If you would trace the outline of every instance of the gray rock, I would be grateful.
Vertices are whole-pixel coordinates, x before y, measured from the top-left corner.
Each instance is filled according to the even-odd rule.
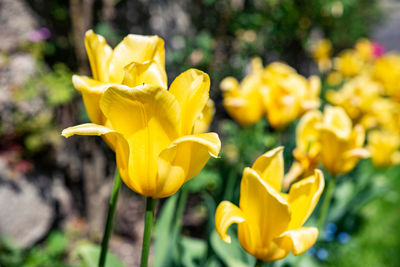
[[[0,187],[0,235],[10,238],[14,244],[23,248],[27,248],[44,237],[49,230],[52,224],[54,219],[52,206],[44,201],[41,197],[36,187],[25,179],[18,179],[13,181],[4,181]]]

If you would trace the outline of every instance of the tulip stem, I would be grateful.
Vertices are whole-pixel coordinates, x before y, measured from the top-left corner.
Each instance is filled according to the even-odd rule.
[[[335,176],[331,176],[329,181],[327,187],[325,191],[324,199],[322,203],[321,209],[317,225],[320,232],[321,233],[323,233],[323,229],[325,222],[326,218],[329,208],[333,195],[334,190],[336,182],[336,178]]]
[[[108,248],[109,241],[112,230],[114,216],[115,214],[116,206],[118,198],[121,185],[121,179],[119,175],[118,170],[116,170],[114,178],[114,182],[111,196],[109,202],[108,211],[105,228],[103,239],[101,245],[101,252],[98,266],[100,267],[104,267],[105,265]]]
[[[271,267],[275,264],[274,263],[273,261],[269,261],[265,262],[259,259],[257,259],[254,267]]]
[[[150,197],[146,197],[146,204],[145,221],[143,238],[142,249],[141,263],[140,267],[147,267],[148,265],[148,259],[151,241],[151,235],[153,226],[154,216],[154,212],[156,204],[157,199],[154,199]]]

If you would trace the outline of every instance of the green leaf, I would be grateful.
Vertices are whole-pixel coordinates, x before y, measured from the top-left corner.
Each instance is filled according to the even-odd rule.
[[[233,231],[229,231],[229,235],[231,236],[232,240],[231,244],[225,243],[219,236],[215,230],[211,235],[211,245],[215,252],[219,257],[227,266],[236,267],[245,267],[254,266],[255,259],[244,251],[241,246],[236,236]]]
[[[80,245],[72,252],[72,257],[80,259],[82,267],[97,267],[100,255],[101,248],[97,245],[89,243],[84,243]],[[105,267],[125,267],[125,266],[113,253],[109,252],[108,251],[107,255]]]
[[[179,194],[175,194],[167,199],[164,204],[162,208],[161,212],[156,222],[155,231],[155,241],[154,250],[157,256],[154,259],[153,267],[159,267],[168,266],[171,264],[173,255],[172,251],[177,237],[173,237],[172,224],[174,217],[178,198]]]
[[[206,257],[207,249],[207,245],[205,241],[200,239],[182,236],[180,240],[180,246],[182,250],[182,255],[181,262],[182,260],[182,265],[186,267],[194,267],[199,266],[200,261],[205,257]]]

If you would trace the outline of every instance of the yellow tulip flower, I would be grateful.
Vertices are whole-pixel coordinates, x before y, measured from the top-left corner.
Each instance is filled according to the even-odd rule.
[[[316,44],[313,50],[313,56],[318,65],[320,72],[325,72],[329,70],[331,68],[332,64],[331,60],[332,50],[332,45],[330,41],[326,39],[320,39]]]
[[[361,122],[363,116],[371,112],[372,105],[380,96],[383,92],[383,88],[382,85],[372,80],[369,76],[365,75],[361,75],[354,78],[355,79],[350,80],[343,85],[343,87],[338,90],[329,90],[326,94],[326,98],[331,104],[339,106],[343,108],[353,121],[357,122]]]
[[[192,134],[194,125],[208,100],[210,83],[208,75],[195,69],[191,69],[178,76],[171,85],[169,91],[162,87],[145,84],[134,87],[119,85],[110,86],[104,93],[100,101],[100,108],[111,126],[106,126],[90,123],[68,128],[63,131],[62,135],[68,137],[76,134],[105,136],[113,140],[118,170],[124,183],[134,191],[147,197],[160,198],[167,197],[175,193],[184,183],[192,178],[204,167],[210,156],[217,157],[221,146],[217,133]]]
[[[251,168],[245,168],[241,182],[239,207],[228,201],[221,202],[216,210],[215,221],[217,233],[227,243],[232,242],[230,237],[226,232],[233,223],[238,223],[238,236],[241,246],[249,253],[258,259],[265,261],[274,261],[286,257],[291,251],[295,256],[303,253],[315,243],[318,235],[318,230],[314,227],[304,227],[303,225],[312,213],[319,199],[324,187],[324,179],[321,171],[316,170],[315,174],[293,185],[288,194],[280,193],[283,176],[283,163],[282,146],[266,153],[258,158]]]
[[[381,82],[385,89],[387,94],[395,98],[397,101],[400,100],[400,82],[399,84],[400,76],[400,54],[391,53],[381,57],[375,62],[374,71],[374,77],[377,81]]]
[[[223,80],[220,85],[223,92],[223,104],[228,114],[236,121],[243,126],[251,125],[259,121],[265,113],[260,91],[262,86],[261,81],[262,64],[260,59],[257,58],[252,60],[252,72],[242,80],[240,84],[234,77],[228,77]]]
[[[369,115],[374,122],[373,126],[379,126],[384,129],[395,133],[400,134],[400,105],[398,102],[394,101],[390,98],[381,97],[381,98],[376,99],[372,105],[371,110]]]
[[[356,52],[359,54],[364,61],[371,61],[374,57],[374,48],[372,43],[370,40],[363,38],[359,40],[358,40],[355,45],[354,47]]]
[[[364,128],[360,125],[356,125],[353,129],[351,120],[342,107],[338,107],[326,106],[324,112],[322,122],[317,125],[319,132],[319,141],[321,146],[320,155],[320,160],[327,171],[335,176],[346,173],[352,170],[360,159],[368,157],[369,153],[363,146],[365,139],[365,133]]]
[[[371,154],[371,159],[374,165],[378,167],[387,167],[395,165],[400,163],[400,152],[398,151],[400,144],[400,136],[392,132],[385,131],[379,130],[374,130],[369,133],[368,138],[368,145],[367,147]]]
[[[74,87],[82,93],[83,100],[90,119],[94,123],[102,125],[107,125],[106,119],[99,105],[100,99],[104,92],[109,86],[119,84],[125,84],[132,87],[140,84],[144,79],[152,85],[159,86],[167,88],[167,78],[165,70],[165,58],[164,41],[157,36],[145,36],[130,34],[127,36],[113,49],[108,45],[104,37],[96,34],[91,29],[85,33],[85,45],[91,68],[93,77],[91,78],[84,76],[73,75],[73,81]],[[136,77],[130,74],[142,73]],[[126,84],[133,81],[136,84]]]
[[[283,63],[272,63],[265,68],[263,79],[265,85],[262,89],[263,99],[269,123],[274,128],[279,129],[283,128],[303,114],[307,110],[318,108],[320,104],[319,93],[320,93],[321,85],[320,79],[316,76],[311,76],[308,80],[302,76],[296,73],[296,71]]]
[[[343,76],[348,77],[352,77],[358,75],[362,71],[364,64],[364,62],[361,56],[354,50],[348,49],[349,50],[344,50],[338,57],[334,59],[334,65],[335,69],[339,71]]]
[[[296,160],[292,165],[289,171],[285,176],[284,181],[284,189],[287,190],[292,182],[296,180],[301,176],[306,177],[312,174],[316,168],[318,163],[319,154],[321,147],[319,141],[319,133],[316,126],[322,121],[322,115],[320,111],[316,110],[311,110],[304,114],[300,120],[297,126],[296,131],[296,147],[293,152],[293,155]]]

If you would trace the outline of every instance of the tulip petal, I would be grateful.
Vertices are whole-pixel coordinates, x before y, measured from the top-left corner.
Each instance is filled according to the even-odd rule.
[[[253,164],[252,169],[256,171],[263,181],[264,181],[270,185],[278,192],[280,192],[282,187],[282,183],[284,175],[283,149],[282,145],[281,147],[276,148],[267,152],[259,157]]]
[[[112,55],[112,49],[107,43],[104,37],[100,35],[95,34],[92,29],[85,33],[85,45],[91,67],[92,73],[94,79],[103,82],[109,82],[109,65]]]
[[[167,78],[165,70],[158,64],[154,60],[150,60],[142,63],[133,62],[129,64],[124,68],[125,72],[125,75],[122,83],[130,87],[134,87],[139,85],[146,84],[157,86],[167,89]]]
[[[101,97],[107,88],[114,84],[105,83],[92,79],[88,77],[84,76],[73,75],[72,80],[73,84],[76,89],[82,93],[83,100],[89,117],[92,122],[97,124],[104,125],[106,119],[103,113],[100,108],[100,101]]]
[[[170,143],[178,137],[178,133],[180,110],[179,105],[172,94],[162,88],[145,85],[132,88],[122,85],[110,87],[105,92],[100,102],[100,107],[114,129],[122,134],[128,141],[130,150],[129,165],[129,178],[139,185],[134,190],[139,193],[146,196],[154,196],[157,190],[158,156]]]
[[[284,190],[288,190],[291,184],[295,181],[302,176],[305,171],[304,167],[297,161],[295,161],[287,173],[284,177],[284,181],[283,184]]]
[[[246,233],[240,225],[238,229],[239,233],[239,239],[242,245],[247,251],[253,255],[261,248],[265,250],[261,253],[267,253],[273,239],[281,234],[287,229],[290,219],[289,205],[281,195],[271,186],[268,183],[261,179],[257,172],[250,168],[245,168],[242,179],[241,184],[240,204],[240,208],[246,216],[246,221],[249,228],[249,233]]]
[[[62,136],[68,138],[74,135],[82,135],[99,136],[103,136],[107,138],[113,145],[116,152],[116,156],[118,168],[119,168],[121,177],[127,177],[123,174],[126,172],[128,159],[129,155],[129,148],[128,144],[121,134],[110,128],[103,126],[91,123],[83,124],[67,128],[62,131]]]
[[[216,211],[215,218],[215,224],[216,230],[220,237],[227,243],[231,243],[231,237],[227,233],[228,228],[235,223],[240,224],[246,221],[245,219],[245,215],[240,209],[240,208],[228,201],[222,201],[218,206]]]
[[[320,170],[316,169],[315,174],[300,181],[292,185],[290,189],[289,194],[288,200],[292,213],[291,221],[290,221],[288,229],[295,229],[301,227],[309,217],[312,213],[315,207],[319,200],[324,188],[324,178],[323,174]]]
[[[164,41],[157,36],[143,36],[139,35],[129,34],[115,47],[112,58],[110,64],[110,82],[121,83],[124,75],[124,67],[132,62],[142,63],[149,60],[153,60],[158,63],[163,70],[165,67],[165,58]]]
[[[291,230],[285,232],[279,237],[273,241],[278,245],[280,249],[286,251],[286,255],[280,253],[279,257],[275,257],[271,256],[270,261],[278,260],[286,256],[290,251],[296,256],[302,254],[314,245],[317,239],[318,235],[318,229],[314,227],[303,227]]]
[[[220,150],[221,144],[217,134],[215,133],[205,133],[194,135],[184,136],[177,139],[171,143],[168,148],[164,149],[160,154],[158,161],[158,171],[157,192],[154,197],[159,198],[166,197],[172,195],[181,187],[183,183],[191,179],[198,174],[208,161],[210,156],[217,157]]]
[[[200,115],[195,122],[194,126],[193,131],[194,134],[207,132],[206,131],[208,130],[214,116],[215,112],[215,105],[212,99],[209,99],[207,102]]]
[[[187,135],[192,133],[194,124],[197,119],[200,115],[209,98],[210,81],[209,76],[205,73],[201,71],[194,69],[189,69],[183,73],[178,76],[172,83],[169,90],[171,94],[173,94],[179,103],[181,108],[182,123],[181,126],[181,135]]]
[[[340,139],[348,140],[350,137],[352,129],[352,122],[351,120],[343,108],[339,107],[326,106],[324,110],[324,119],[322,127],[326,129],[331,131],[333,133]]]
[[[323,118],[322,113],[318,110],[311,110],[302,116],[297,126],[296,131],[296,145],[302,152],[307,153],[309,149],[312,144],[318,141],[318,131],[315,126],[320,122],[321,122]]]

